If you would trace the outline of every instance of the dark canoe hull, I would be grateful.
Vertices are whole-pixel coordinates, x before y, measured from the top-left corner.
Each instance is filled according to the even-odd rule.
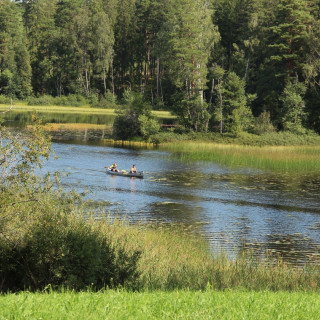
[[[143,171],[140,171],[136,173],[124,172],[121,171],[117,172],[109,170],[106,170],[106,173],[112,175],[121,176],[130,177],[143,178],[144,176],[144,175]]]

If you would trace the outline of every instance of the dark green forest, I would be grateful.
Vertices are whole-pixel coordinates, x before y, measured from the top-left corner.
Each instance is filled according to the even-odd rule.
[[[186,128],[198,132],[216,131],[237,134],[241,132],[285,130],[301,134],[313,131],[320,133],[320,1],[312,0],[40,0],[20,1],[0,0],[0,95],[16,99],[49,96],[58,97],[78,95],[90,101],[120,101],[130,92],[139,92],[153,108],[172,111]]]

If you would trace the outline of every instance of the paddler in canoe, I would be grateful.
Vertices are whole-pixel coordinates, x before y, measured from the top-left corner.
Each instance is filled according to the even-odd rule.
[[[117,164],[115,161],[114,164],[109,167],[111,171],[115,172],[119,172],[119,170],[117,168]]]
[[[130,168],[130,173],[137,173],[137,170],[135,165],[134,163],[131,169]]]

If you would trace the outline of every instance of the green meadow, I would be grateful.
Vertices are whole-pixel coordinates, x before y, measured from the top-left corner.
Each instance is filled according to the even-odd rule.
[[[268,291],[250,292],[241,290],[220,292],[209,289],[204,291],[175,290],[168,292],[161,291],[145,292],[133,292],[122,290],[111,290],[94,293],[90,292],[82,292],[76,293],[72,291],[61,292],[37,293],[22,292],[17,294],[0,296],[0,319],[107,319],[113,320],[128,319],[234,319],[258,320],[269,319],[307,320],[319,319],[320,301],[318,293],[302,292],[272,292]]]
[[[91,114],[112,115],[116,115],[115,109],[96,108],[87,106],[81,106],[77,107],[69,106],[56,106],[52,105],[48,106],[32,106],[24,104],[18,104],[13,106],[11,110],[17,112],[29,112],[52,113],[67,113],[84,114],[93,115]],[[152,111],[153,115],[158,118],[175,118],[170,112],[166,111]],[[2,104],[0,107],[0,111],[5,111],[10,109],[10,105],[6,105]]]

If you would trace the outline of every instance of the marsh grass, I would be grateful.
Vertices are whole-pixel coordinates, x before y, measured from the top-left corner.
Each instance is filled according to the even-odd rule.
[[[249,252],[244,252],[234,260],[230,260],[223,251],[214,253],[208,248],[207,243],[196,231],[184,226],[150,225],[131,226],[122,220],[112,220],[98,223],[102,232],[107,233],[114,245],[124,246],[128,252],[136,250],[141,252],[139,265],[140,281],[139,289],[150,290],[167,290],[178,289],[203,290],[209,285],[216,290],[243,288],[250,290],[318,290],[320,283],[320,275],[316,266],[306,266],[302,268],[295,268],[285,263],[278,258],[269,257],[264,259],[255,257]]]
[[[232,167],[249,167],[258,169],[285,172],[305,173],[308,172],[320,172],[320,145],[310,146],[263,146],[263,147],[228,144],[222,144],[199,142],[185,142],[183,143],[172,143],[162,144],[160,148],[168,151],[173,152],[173,156],[183,160],[193,160],[211,161]]]
[[[136,149],[134,148],[143,149],[154,149],[155,147],[156,146],[152,143],[150,143],[143,141],[132,141],[122,140],[108,139],[104,139],[103,141],[105,144],[106,145],[117,147],[129,148]]]
[[[250,292],[241,290],[218,292],[209,288],[204,291],[177,290],[168,292],[161,291],[145,292],[132,292],[123,290],[117,291],[111,290],[94,293],[89,291],[77,293],[73,291],[65,290],[61,292],[37,293],[22,292],[18,294],[8,294],[0,296],[0,319],[111,319],[219,319],[244,319],[248,320],[265,319],[285,319],[289,320],[318,319],[319,315],[320,301],[318,293],[302,292],[272,292],[268,291],[256,292]]]

